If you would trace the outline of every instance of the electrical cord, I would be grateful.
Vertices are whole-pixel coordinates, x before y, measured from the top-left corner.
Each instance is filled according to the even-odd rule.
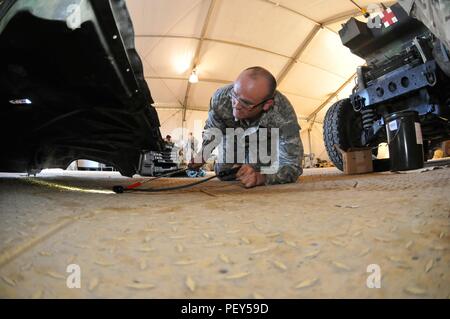
[[[218,176],[215,175],[195,182],[183,185],[175,186],[171,187],[159,188],[136,189],[130,189],[127,191],[147,192],[158,192],[175,190],[182,189],[194,186],[208,181]]]
[[[189,170],[187,169],[189,168],[185,168],[181,169],[178,169],[174,171],[152,178],[145,180],[147,181],[141,182],[137,182],[129,185],[125,187],[120,185],[117,185],[113,186],[113,191],[117,193],[122,193],[125,191],[131,190],[145,184],[161,178],[166,177]]]
[[[166,191],[177,190],[186,188],[201,184],[210,180],[217,177],[225,177],[231,175],[236,174],[240,167],[238,166],[233,168],[222,171],[217,174],[192,183],[176,186],[161,188],[136,189],[137,187],[142,185],[148,182],[153,181],[162,177],[164,177],[187,170],[188,169],[182,169],[177,171],[162,175],[144,182],[139,182],[132,184],[125,188],[123,186],[117,185],[113,187],[113,191],[118,194],[126,192],[134,191],[141,192],[161,192]]]

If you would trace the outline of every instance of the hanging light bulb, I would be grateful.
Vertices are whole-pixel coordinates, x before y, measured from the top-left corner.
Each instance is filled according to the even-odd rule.
[[[189,82],[192,83],[197,83],[199,81],[198,77],[196,73],[196,70],[194,69],[189,77]]]

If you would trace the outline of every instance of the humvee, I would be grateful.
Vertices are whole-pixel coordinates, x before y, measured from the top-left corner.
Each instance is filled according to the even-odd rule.
[[[446,140],[450,139],[450,86],[448,53],[439,40],[419,21],[408,16],[399,4],[394,4],[389,11],[392,15],[390,21],[382,21],[378,16],[378,25],[374,18],[365,23],[353,18],[345,23],[339,33],[342,43],[354,54],[364,59],[366,64],[357,68],[355,85],[349,98],[339,100],[329,108],[324,119],[324,141],[327,152],[331,160],[338,169],[343,170],[342,156],[336,147],[337,144],[342,149],[365,147],[371,147],[374,155],[376,155],[379,144],[387,141],[386,124],[384,119],[393,113],[407,110],[417,112],[419,117],[425,157],[429,157],[432,150]]]

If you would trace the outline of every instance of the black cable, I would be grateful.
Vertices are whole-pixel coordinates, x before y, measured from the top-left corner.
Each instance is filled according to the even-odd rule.
[[[165,177],[171,176],[188,170],[188,168],[183,168],[173,171],[157,176],[147,180],[147,181],[142,182],[141,185],[142,185],[149,182]]]
[[[159,178],[169,176],[170,174],[174,174],[187,169],[182,169],[151,179],[141,183],[140,182],[130,185],[126,188],[120,185],[113,186],[113,191],[116,193],[121,193],[133,191],[140,192],[158,192],[174,190],[182,189],[194,186],[208,181],[214,178],[219,177],[223,177],[231,175],[236,174],[240,168],[239,166],[233,168],[222,171],[215,175],[195,182],[183,185],[169,187],[161,188],[135,189],[145,183],[152,181]],[[136,186],[136,184],[140,184]]]
[[[165,191],[176,190],[191,187],[208,181],[212,179],[217,177],[217,175],[215,175],[195,182],[183,185],[176,186],[163,188],[159,188],[137,189],[132,189],[126,191],[146,192],[158,192]]]

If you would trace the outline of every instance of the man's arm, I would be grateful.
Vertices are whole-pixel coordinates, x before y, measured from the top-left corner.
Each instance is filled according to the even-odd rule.
[[[279,184],[296,182],[299,176],[302,174],[303,170],[301,166],[301,162],[304,152],[302,143],[299,132],[300,128],[296,120],[281,127],[279,134],[279,148],[278,152],[279,166],[278,171],[274,174],[266,174],[266,185],[271,184]]]
[[[204,164],[211,154],[216,144],[221,141],[216,140],[221,134],[225,129],[225,124],[218,113],[218,109],[219,103],[222,103],[221,93],[220,89],[216,91],[210,100],[208,115],[202,134],[202,144],[201,148],[195,157],[194,162],[199,165]]]
[[[208,145],[214,138],[214,129],[218,129],[221,131],[225,131],[225,125],[217,112],[217,105],[218,101],[216,96],[213,96],[210,100],[210,104],[207,119],[205,123],[204,130],[202,134],[202,148]]]

